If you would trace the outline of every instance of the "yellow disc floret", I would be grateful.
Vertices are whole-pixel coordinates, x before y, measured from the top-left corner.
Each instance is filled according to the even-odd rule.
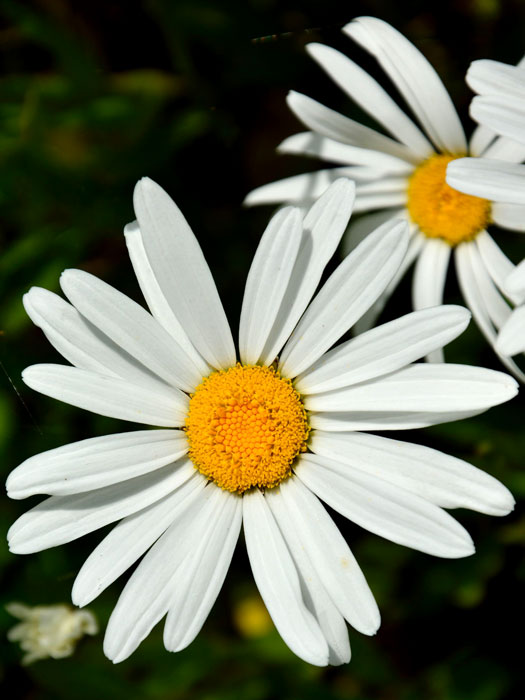
[[[431,238],[440,238],[452,245],[471,240],[488,225],[490,218],[490,202],[484,199],[462,193],[450,187],[445,181],[447,164],[461,156],[443,155],[434,155],[419,165],[415,170],[409,181],[408,192],[408,210],[412,221],[418,225],[422,233]]]
[[[294,460],[301,451],[305,451],[309,430],[306,413],[299,395],[289,380],[283,379],[273,367],[239,364],[227,370],[214,372],[199,385],[191,397],[185,428],[189,443],[189,456],[198,470],[225,490],[241,493],[253,487],[273,488],[290,475]]]

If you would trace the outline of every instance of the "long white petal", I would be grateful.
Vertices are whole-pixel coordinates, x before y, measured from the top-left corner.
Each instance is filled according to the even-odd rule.
[[[243,495],[243,519],[247,550],[256,584],[276,627],[283,639],[293,652],[309,663],[319,666],[328,665],[328,646],[318,623],[304,605],[297,571],[280,531],[263,496],[258,489]]]
[[[525,72],[522,67],[505,64],[498,61],[487,59],[482,59],[471,62],[466,75],[466,81],[472,90],[480,94],[495,95],[507,95],[525,99]]]
[[[362,175],[366,179],[377,176],[377,172],[361,166],[344,166],[346,167],[329,168],[293,176],[263,185],[251,191],[244,200],[244,204],[248,206],[263,204],[276,204],[284,202],[300,205],[305,201],[312,201],[319,197],[337,180],[341,178],[348,178],[356,181]]]
[[[23,381],[31,388],[53,398],[101,415],[161,427],[177,427],[184,424],[189,399],[184,393],[173,387],[166,386],[162,389],[155,384],[151,386],[134,384],[129,381],[101,375],[74,367],[49,364],[41,364],[26,368],[22,374]]]
[[[299,534],[294,527],[294,523],[289,517],[278,489],[273,489],[266,493],[266,498],[293,559],[299,577],[302,594],[305,605],[312,614],[318,623],[328,644],[329,652],[328,661],[329,665],[339,665],[350,661],[351,654],[347,627],[343,616],[339,611],[330,597],[320,578],[319,574],[310,558]]]
[[[180,513],[172,525],[153,546],[145,556],[127,583],[113,611],[109,620],[104,641],[104,652],[115,664],[129,657],[151,630],[167,612],[174,592],[174,583],[179,572],[191,559],[193,553],[203,538],[210,534],[223,507],[222,491],[212,486],[204,489],[189,508]]]
[[[233,339],[214,281],[201,249],[192,231],[178,207],[162,188],[148,178],[143,178],[136,186],[134,194],[134,205],[146,252],[157,281],[173,312],[196,348],[213,367],[226,368],[234,365],[236,360]]]
[[[259,360],[274,324],[293,271],[303,233],[301,212],[296,208],[287,207],[278,212],[271,220],[263,235],[254,257],[247,279],[240,318],[239,339],[239,349],[241,360],[244,364],[256,364]]]
[[[331,433],[313,430],[308,447],[318,455],[336,460],[348,466],[348,470],[359,469],[409,491],[439,506],[446,508],[468,508],[491,515],[502,516],[510,512],[515,504],[510,492],[495,478],[464,461],[427,447],[364,433]]]
[[[313,567],[337,608],[349,623],[359,631],[368,635],[374,635],[380,624],[380,614],[372,593],[363,574],[348,545],[330,516],[314,494],[296,477],[287,480],[280,485],[279,492],[272,490],[266,495],[288,542],[292,537],[291,533],[296,533],[296,542]]]
[[[468,151],[470,155],[477,157],[482,155],[493,141],[497,135],[493,130],[483,125],[478,125],[473,132],[470,139]]]
[[[509,289],[506,282],[509,277],[516,267],[504,253],[487,231],[482,231],[477,236],[475,240],[476,246],[486,270],[500,291],[508,296],[512,301],[516,302],[520,301],[520,297],[513,294],[512,288]]]
[[[164,632],[164,645],[170,651],[179,651],[187,647],[194,639],[202,627],[220,591],[230,564],[239,535],[242,522],[242,497],[221,490],[223,509],[215,518],[208,535],[199,543],[184,567],[179,570],[176,579],[173,583],[173,595],[170,601]]]
[[[76,578],[72,590],[72,600],[74,604],[82,607],[88,604],[137,561],[154,543],[186,510],[192,506],[206,484],[206,480],[196,472],[185,483],[157,502],[121,520],[99,544],[85,561]]]
[[[462,158],[452,161],[447,168],[447,182],[451,187],[468,194],[498,202],[511,203],[525,205],[525,165],[481,158]]]
[[[501,327],[507,320],[510,315],[511,311],[510,307],[497,288],[476,245],[471,245],[468,249],[472,270],[487,312],[492,322],[497,329]]]
[[[439,239],[430,239],[426,242],[416,263],[413,279],[412,293],[413,307],[417,310],[441,305],[443,301],[443,296],[448,266],[452,249],[449,244]],[[440,348],[428,353],[427,360],[434,362],[444,362],[444,352]]]
[[[378,318],[389,299],[392,295],[403,277],[422,251],[428,239],[416,229],[409,239],[407,250],[397,271],[383,292],[376,301],[355,324],[354,333],[359,334],[364,333],[374,326]]]
[[[491,212],[494,223],[503,228],[519,232],[525,232],[525,205],[495,202],[493,203]]]
[[[397,269],[406,251],[408,239],[407,224],[403,221],[392,221],[385,224],[367,238],[341,263],[316,296],[297,325],[281,354],[280,367],[285,376],[293,377],[303,372],[310,366],[349,329],[362,314],[373,304],[389,283]]]
[[[190,358],[192,362],[199,370],[202,376],[209,374],[210,368],[191,342],[187,334],[173,312],[157,281],[153,270],[147,257],[137,220],[125,226],[124,233],[129,256],[142,293],[153,316],[172,336]]]
[[[81,314],[133,357],[172,386],[190,391],[201,382],[202,375],[199,369],[172,336],[142,307],[125,295],[89,273],[79,270],[67,270],[62,273],[60,281],[64,293]]]
[[[382,152],[408,162],[417,163],[419,159],[409,148],[390,138],[345,116],[298,92],[290,91],[287,98],[288,105],[300,121],[308,128],[317,133],[345,144]]]
[[[458,245],[455,252],[455,260],[458,279],[461,290],[467,304],[470,309],[477,324],[483,334],[496,351],[501,361],[521,382],[525,382],[525,376],[513,361],[503,354],[499,353],[495,346],[496,342],[496,332],[488,312],[485,296],[479,286],[478,281],[474,272],[471,257],[472,249],[476,254],[475,246],[469,242]]]
[[[366,381],[395,371],[419,359],[432,351],[442,347],[464,331],[470,321],[470,314],[465,308],[457,306],[440,306],[416,311],[370,330],[350,340],[325,354],[306,372],[298,377],[293,384],[301,394],[313,394],[332,390]]]
[[[277,148],[277,153],[299,155],[315,157],[343,165],[359,165],[375,169],[378,176],[388,174],[409,175],[414,168],[413,164],[401,159],[379,151],[345,144],[310,131],[296,134],[286,138]]]
[[[521,304],[525,299],[525,260],[522,260],[517,266],[516,265],[510,274],[506,277],[504,285],[511,297]]]
[[[324,268],[333,255],[347,226],[352,210],[355,194],[354,183],[344,178],[335,182],[310,208],[303,221],[303,236],[291,277],[277,316],[261,357],[261,363],[268,365],[272,363],[291,333],[306,308],[319,284]]]
[[[103,487],[148,473],[177,460],[187,452],[188,445],[185,433],[179,430],[144,430],[87,439],[44,452],[29,458],[12,471],[7,480],[6,485],[10,498],[21,499],[35,494],[66,495],[83,492]]]
[[[472,118],[504,137],[522,145],[525,141],[524,127],[525,109],[525,102],[523,98],[518,101],[504,97],[490,95],[490,96],[475,97],[472,101],[470,107],[470,114]],[[496,151],[490,145],[484,152],[483,156],[494,158]]]
[[[488,408],[510,400],[517,394],[518,386],[514,379],[505,373],[467,365],[416,363],[385,376],[358,385],[305,397],[304,404],[307,410],[318,411],[392,411],[396,410],[409,411],[468,411]]]
[[[512,356],[525,351],[525,306],[521,306],[514,310],[508,319],[503,325],[498,336],[496,344],[496,350],[500,353],[504,355]]]
[[[65,496],[52,496],[22,515],[10,528],[8,536],[11,551],[22,554],[39,551],[68,542],[138,511],[163,497],[189,479],[194,473],[194,468],[190,461],[183,458],[177,462],[154,472],[89,492]]]
[[[23,298],[24,307],[33,322],[42,329],[50,342],[70,363],[79,368],[137,382],[146,381],[149,385],[156,384],[161,390],[166,384],[143,366],[83,317],[74,307],[59,296],[45,289],[33,287]]]
[[[479,409],[468,411],[447,411],[443,412],[427,411],[380,410],[368,411],[357,410],[351,411],[310,413],[309,422],[312,429],[324,430],[332,432],[402,430],[421,428],[459,420],[471,417],[480,414],[485,409]]]
[[[436,71],[416,47],[394,28],[382,20],[372,17],[360,17],[345,26],[343,31],[374,56],[398,89],[430,138],[440,151],[455,153],[466,153],[467,145],[462,126],[450,97]]]
[[[513,139],[508,138],[505,136],[498,136],[487,148],[483,153],[481,157],[485,158],[506,161],[516,163],[522,162],[525,158],[525,140],[519,142]],[[481,100],[487,98],[473,98]]]
[[[343,54],[331,47],[315,43],[311,43],[306,46],[308,52],[349,97],[359,105],[397,139],[408,147],[416,156],[422,160],[431,156],[434,150],[429,141],[418,128],[399,107],[383,88],[365,71]]]
[[[406,218],[405,213],[405,209],[388,209],[386,210],[380,210],[369,213],[365,213],[357,217],[353,217],[343,238],[342,243],[342,257],[345,257],[356,248],[359,243],[377,228],[389,220]]]
[[[466,530],[445,511],[420,497],[372,475],[358,470],[353,470],[337,461],[315,455],[303,455],[297,473],[302,482],[331,507],[363,528],[392,541],[432,555],[449,558],[468,556],[475,551],[472,541]]]

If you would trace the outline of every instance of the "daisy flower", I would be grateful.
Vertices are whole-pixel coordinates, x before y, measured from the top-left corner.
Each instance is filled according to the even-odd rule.
[[[517,394],[516,382],[504,373],[468,366],[413,363],[458,335],[468,323],[469,311],[452,305],[415,312],[330,349],[387,287],[407,251],[406,222],[390,221],[366,238],[316,292],[325,266],[338,245],[352,210],[354,187],[350,181],[337,180],[304,216],[293,206],[280,210],[272,219],[261,240],[248,275],[241,311],[238,354],[212,277],[196,239],[177,206],[157,184],[143,178],[134,191],[136,222],[126,228],[126,240],[135,272],[151,313],[86,271],[65,270],[60,281],[69,303],[47,290],[32,288],[23,301],[31,318],[73,366],[47,364],[30,367],[23,372],[24,382],[37,391],[93,412],[158,428],[89,439],[33,456],[11,473],[6,486],[14,499],[41,493],[51,496],[19,518],[8,532],[12,552],[30,553],[61,544],[120,520],[89,556],[74,582],[73,603],[84,607],[144,555],[122,591],[106,630],[104,650],[115,663],[128,657],[164,616],[164,646],[173,652],[183,649],[197,636],[222,586],[242,525],[255,582],[281,637],[298,656],[314,665],[342,664],[351,658],[346,622],[365,634],[374,634],[380,624],[377,606],[357,562],[319,498],[360,526],[393,541],[441,557],[462,557],[474,552],[468,532],[442,508],[465,507],[500,516],[513,509],[513,497],[499,482],[471,465],[428,448],[372,435],[367,431],[416,428],[474,415]]]
[[[346,117],[302,94],[290,92],[287,103],[298,118],[309,130],[286,139],[279,147],[280,152],[311,156],[330,161],[338,166],[289,178],[263,186],[251,192],[244,202],[249,205],[287,202],[302,205],[320,194],[334,178],[345,176],[357,181],[355,211],[366,213],[347,234],[345,247],[350,250],[379,223],[403,216],[409,221],[411,237],[407,252],[397,274],[378,301],[361,320],[355,329],[360,332],[372,326],[394,288],[411,264],[415,262],[412,293],[414,309],[420,309],[441,304],[450,257],[454,256],[459,283],[465,300],[484,335],[494,346],[497,329],[511,312],[501,293],[503,281],[514,267],[485,228],[492,223],[512,230],[525,231],[525,218],[511,205],[464,194],[448,186],[445,179],[448,162],[467,154],[511,162],[521,162],[525,157],[525,147],[505,138],[495,138],[485,129],[477,129],[468,144],[456,110],[440,78],[426,59],[405,37],[384,21],[371,17],[361,17],[344,26],[343,31],[374,57],[391,80],[415,117],[417,125],[372,77],[346,56],[326,45],[312,43],[307,46],[308,52],[346,94],[385,129],[390,137]],[[514,362],[501,358],[512,371],[523,378]],[[428,359],[443,360],[442,351],[436,351]]]

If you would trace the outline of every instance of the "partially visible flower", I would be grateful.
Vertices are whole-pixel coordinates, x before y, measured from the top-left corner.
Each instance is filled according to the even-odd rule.
[[[483,59],[472,62],[466,78],[470,87],[480,94],[471,101],[470,115],[479,122],[488,138],[493,138],[497,135],[511,138],[521,144],[525,144],[525,66],[523,60],[517,67],[491,60]],[[525,220],[525,165],[498,160],[483,158],[463,158],[450,163],[447,172],[447,184],[467,194],[517,206],[513,207],[513,218]]]
[[[43,605],[31,607],[17,602],[10,602],[5,607],[8,613],[22,621],[8,631],[8,640],[14,642],[19,642],[22,650],[26,652],[22,659],[21,664],[26,665],[41,659],[49,658],[58,659],[72,655],[79,640],[85,635],[95,635],[98,631],[97,621],[93,613],[88,610],[77,610],[66,604]]]
[[[242,525],[256,585],[282,638],[299,657],[318,666],[349,662],[350,647],[345,619],[364,634],[375,634],[381,620],[375,599],[348,545],[319,499],[362,527],[390,540],[437,556],[453,558],[471,555],[475,549],[468,533],[444,508],[464,507],[503,516],[513,508],[513,497],[502,484],[469,464],[429,448],[371,435],[367,431],[412,429],[476,415],[515,396],[518,384],[504,373],[463,365],[430,365],[416,361],[457,337],[469,323],[470,312],[457,306],[427,308],[407,315],[332,348],[388,286],[407,250],[407,224],[402,221],[387,222],[354,249],[316,292],[351,214],[355,185],[345,178],[333,183],[305,215],[293,207],[281,210],[271,220],[259,244],[248,275],[241,310],[237,349],[213,279],[196,238],[179,209],[163,189],[147,178],[138,182],[133,200],[138,221],[126,228],[126,239],[135,272],[151,312],[88,273],[77,270],[64,271],[60,283],[71,304],[44,289],[33,289],[24,297],[25,309],[51,342],[73,365],[36,365],[23,371],[24,382],[37,391],[102,415],[160,427],[83,440],[29,458],[8,476],[8,493],[17,499],[43,492],[51,496],[20,517],[9,530],[10,551],[26,554],[62,544],[120,520],[87,558],[73,586],[73,602],[85,606],[142,557],[122,593],[107,625],[104,653],[116,663],[127,658],[163,617],[165,648],[176,652],[188,646],[199,632],[223,584]]]
[[[241,635],[247,638],[256,638],[266,635],[273,627],[271,619],[265,606],[259,595],[253,595],[244,597],[237,601],[233,609],[233,620],[236,627]]]
[[[447,164],[467,154],[516,163],[525,159],[525,146],[477,128],[468,144],[456,111],[440,78],[424,56],[404,37],[384,21],[371,17],[361,17],[343,27],[343,31],[376,58],[419,122],[419,127],[373,78],[349,58],[328,46],[311,42],[307,47],[308,52],[349,97],[382,126],[393,138],[350,119],[299,93],[290,92],[287,104],[309,130],[286,139],[279,147],[280,152],[318,157],[338,166],[289,178],[260,187],[247,195],[246,204],[282,203],[305,204],[317,196],[337,177],[345,176],[356,180],[355,212],[374,212],[362,217],[347,233],[345,248],[350,250],[379,224],[400,216],[407,218],[411,227],[411,240],[403,262],[391,283],[375,304],[356,326],[358,333],[371,327],[392,292],[410,265],[416,260],[412,291],[414,308],[419,309],[441,304],[450,260],[454,256],[459,283],[466,302],[485,337],[494,347],[497,331],[512,312],[503,296],[504,280],[514,267],[485,228],[492,223],[512,230],[525,231],[525,216],[511,205],[484,197],[473,197],[453,189],[445,181]],[[501,360],[523,381],[525,377],[508,357]],[[428,359],[443,360],[442,351],[435,351]]]

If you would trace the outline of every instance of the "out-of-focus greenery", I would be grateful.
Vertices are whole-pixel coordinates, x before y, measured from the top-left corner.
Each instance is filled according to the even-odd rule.
[[[470,94],[462,79],[470,61],[484,56],[515,63],[523,54],[524,4],[518,0],[443,0],[439,2],[292,2],[285,0],[155,0],[133,1],[1,0],[0,199],[2,214],[0,233],[0,356],[3,372],[0,400],[0,441],[4,474],[30,455],[75,440],[131,428],[39,396],[22,385],[19,374],[25,365],[58,359],[38,329],[33,328],[22,309],[21,296],[33,284],[57,291],[61,269],[81,266],[139,300],[121,233],[123,225],[133,218],[131,196],[135,180],[147,174],[163,185],[181,206],[203,246],[235,329],[246,272],[271,210],[242,210],[241,200],[252,187],[312,167],[308,162],[274,154],[279,140],[301,129],[284,104],[288,88],[301,90],[357,118],[365,119],[304,53],[304,44],[315,39],[338,47],[380,76],[372,61],[340,34],[340,26],[359,14],[375,14],[393,23],[423,50],[444,78],[466,123]],[[176,656],[164,650],[159,626],[128,661],[114,667],[102,654],[102,635],[82,641],[74,657],[20,668],[21,651],[7,642],[0,672],[11,697],[33,699],[110,698],[242,700],[324,698],[338,700],[491,700],[522,697],[517,676],[523,665],[518,625],[523,596],[525,519],[519,505],[515,514],[501,520],[467,512],[457,513],[477,542],[477,554],[463,561],[438,560],[382,540],[335,516],[368,578],[382,611],[383,624],[375,639],[350,631],[354,658],[348,667],[317,669],[297,660],[258,610],[255,590],[242,541],[214,610],[196,642]],[[466,459],[501,479],[522,502],[525,494],[523,398],[474,419],[402,435]],[[0,548],[3,603],[18,600],[32,605],[67,601],[76,572],[101,535],[96,533],[78,542],[23,558]],[[474,326],[450,347],[449,360],[500,367]],[[104,627],[122,586],[120,580],[91,605]],[[500,232],[498,240],[516,262],[525,255],[524,237]],[[3,530],[33,503],[4,500],[0,513]],[[409,311],[408,285],[403,284],[384,317]],[[15,621],[0,608],[1,636]],[[451,293],[446,301],[459,302],[459,294]]]

